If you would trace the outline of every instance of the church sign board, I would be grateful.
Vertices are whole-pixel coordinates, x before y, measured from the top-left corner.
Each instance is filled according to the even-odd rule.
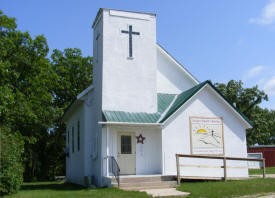
[[[224,140],[223,119],[220,117],[190,117],[190,136],[191,150],[191,154],[208,155],[224,155]]]

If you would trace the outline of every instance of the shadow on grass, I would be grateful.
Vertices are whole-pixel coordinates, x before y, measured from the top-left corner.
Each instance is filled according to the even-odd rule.
[[[225,181],[223,180],[210,180],[200,179],[202,180],[198,179],[194,180],[190,179],[181,179],[181,183],[186,183],[184,182],[191,183],[210,183],[208,182],[216,183],[220,183]]]
[[[70,183],[61,182],[59,183],[39,182],[41,183],[25,183],[22,185],[20,190],[22,191],[27,190],[55,190],[57,191],[62,190],[60,191],[67,190],[65,191],[72,190],[77,190],[86,189],[83,186]]]

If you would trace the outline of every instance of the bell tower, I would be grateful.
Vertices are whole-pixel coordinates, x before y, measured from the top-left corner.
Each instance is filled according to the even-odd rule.
[[[156,48],[156,14],[132,12],[108,9],[100,9],[93,25],[94,35],[94,81],[95,89],[100,89],[99,93],[102,98],[102,109],[107,110],[133,112],[138,112],[155,113],[157,110],[157,99],[156,76],[157,65]]]

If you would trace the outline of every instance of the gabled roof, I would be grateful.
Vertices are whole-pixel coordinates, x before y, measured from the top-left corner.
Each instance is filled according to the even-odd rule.
[[[169,117],[177,110],[198,91],[209,81],[204,81],[206,82],[201,83],[186,91],[181,93],[182,94],[177,95],[177,97],[176,99],[170,108],[167,112],[166,114],[160,122],[162,123]]]
[[[252,127],[253,125],[245,115],[241,112],[231,103],[223,96],[209,80],[206,81],[182,93],[177,96],[177,98],[171,107],[168,111],[164,118],[159,122],[162,123],[166,120],[174,113],[184,104],[193,96],[206,85],[208,85],[212,88],[213,88],[216,93],[241,117],[246,123]]]
[[[186,91],[178,95],[172,94],[158,94],[158,112],[150,114],[141,112],[135,113],[119,111],[102,111],[105,117],[107,122],[126,122],[131,123],[129,122],[136,123],[163,123],[171,116],[191,98],[200,90],[207,85],[214,89],[215,92],[234,110],[249,126],[253,126],[246,116],[243,114],[223,96],[215,87],[210,81],[206,81],[201,83]]]

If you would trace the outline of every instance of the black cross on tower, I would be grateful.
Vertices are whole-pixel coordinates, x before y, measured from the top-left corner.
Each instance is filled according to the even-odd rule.
[[[123,30],[120,32],[124,33],[129,34],[129,57],[133,57],[132,54],[133,56],[132,41],[132,35],[140,35],[140,33],[138,32],[133,32],[132,29],[132,25],[129,25],[129,31]]]

